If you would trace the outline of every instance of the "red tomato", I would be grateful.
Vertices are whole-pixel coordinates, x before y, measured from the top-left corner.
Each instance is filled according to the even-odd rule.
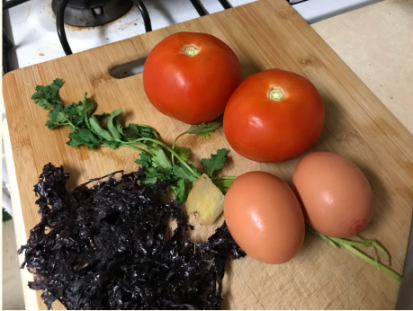
[[[312,83],[305,78],[294,73],[278,69],[271,69],[250,76],[242,82],[232,95],[225,109],[223,123],[224,131],[226,138],[235,151],[248,159],[259,162],[274,162],[292,159],[310,148],[319,138],[323,129],[325,114],[322,98]]]
[[[241,67],[236,55],[229,46],[214,36],[203,33],[179,32],[169,36],[156,45],[149,54],[144,66],[143,75],[143,83],[146,94],[153,105],[164,114],[189,124],[197,124],[212,121],[224,112],[225,106],[232,93],[242,80]]]

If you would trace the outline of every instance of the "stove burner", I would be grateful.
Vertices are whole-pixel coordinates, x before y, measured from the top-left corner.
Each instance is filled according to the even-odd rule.
[[[90,27],[103,25],[113,21],[119,18],[129,11],[133,5],[133,1],[128,0],[69,0],[64,13],[64,23],[75,26],[84,27]],[[57,10],[60,0],[52,0],[52,9],[57,17]]]

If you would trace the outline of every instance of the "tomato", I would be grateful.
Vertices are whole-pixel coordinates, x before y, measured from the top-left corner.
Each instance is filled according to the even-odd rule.
[[[271,69],[250,76],[241,83],[229,100],[224,113],[223,126],[226,139],[236,152],[251,160],[259,162],[274,162],[292,159],[310,148],[320,137],[324,125],[325,111],[321,96],[313,84],[307,79],[294,73],[278,69]]]
[[[211,121],[223,113],[227,102],[233,92],[242,80],[241,68],[237,57],[230,47],[216,37],[203,33],[179,32],[169,36],[156,45],[149,54],[144,66],[143,75],[143,83],[146,94],[152,104],[162,113],[186,123],[193,125]]]

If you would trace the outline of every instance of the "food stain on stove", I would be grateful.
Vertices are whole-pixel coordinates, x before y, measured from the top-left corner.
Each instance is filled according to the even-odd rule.
[[[44,56],[44,53],[39,53],[39,56]]]
[[[130,27],[128,26],[137,25],[137,23],[138,19],[136,19],[130,22],[126,23],[125,23],[121,25],[120,25],[119,29],[121,30],[125,30],[125,29]]]
[[[103,25],[95,26],[76,26],[65,23],[65,30],[69,32],[71,31],[74,32],[92,30],[100,29],[105,27],[109,27],[116,23],[120,23],[124,29],[120,29],[120,30],[124,30],[125,29],[133,23],[137,23],[138,19],[133,20],[133,21],[126,24],[122,24],[123,23],[122,20],[124,18],[129,14],[136,9],[137,11],[138,9],[134,6],[132,6],[125,14],[114,20]],[[53,10],[52,4],[51,2],[49,6],[49,10],[47,10],[52,17],[56,20],[56,16]],[[109,40],[109,38],[106,39]]]

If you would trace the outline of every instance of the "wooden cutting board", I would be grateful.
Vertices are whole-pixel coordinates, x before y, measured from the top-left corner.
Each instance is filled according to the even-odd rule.
[[[172,26],[126,40],[11,72],[3,78],[3,91],[25,227],[26,237],[39,220],[33,187],[45,164],[63,165],[71,175],[68,185],[68,191],[90,178],[98,177],[122,169],[128,172],[137,168],[133,162],[137,155],[133,150],[112,149],[89,150],[85,147],[74,148],[66,145],[69,130],[63,128],[50,131],[45,125],[47,113],[32,102],[30,98],[37,84],[48,85],[56,78],[61,78],[66,82],[60,92],[61,99],[67,104],[82,99],[85,91],[98,103],[97,113],[111,111],[117,108],[124,109],[124,121],[150,125],[160,132],[163,141],[170,144],[177,135],[187,129],[187,125],[163,115],[153,108],[144,94],[141,74],[122,79],[115,79],[108,72],[115,66],[146,57],[153,46],[170,34],[180,31],[193,31],[210,33],[225,41],[236,53],[241,63],[244,77],[268,68],[282,68],[305,76],[313,82],[322,95],[326,110],[326,123],[322,136],[311,150],[324,150],[340,154],[356,163],[366,175],[374,192],[374,216],[362,236],[379,240],[392,254],[393,270],[402,273],[413,206],[413,137],[285,0],[262,0],[256,2]],[[346,251],[334,248],[314,235],[307,233],[303,248],[290,262],[280,265],[271,265],[260,263],[248,257],[229,263],[224,280],[224,308],[239,309],[394,309],[399,286],[398,282]],[[299,158],[282,163],[268,164],[255,163],[239,156],[228,144],[221,128],[218,132],[206,138],[186,135],[179,142],[191,149],[193,164],[221,148],[229,148],[230,161],[221,175],[236,175],[253,170],[269,171],[290,183],[293,170]],[[218,223],[208,228],[196,228],[196,241],[203,240],[217,227]],[[45,308],[38,292],[39,308]],[[56,302],[53,309],[61,309],[62,305]]]

